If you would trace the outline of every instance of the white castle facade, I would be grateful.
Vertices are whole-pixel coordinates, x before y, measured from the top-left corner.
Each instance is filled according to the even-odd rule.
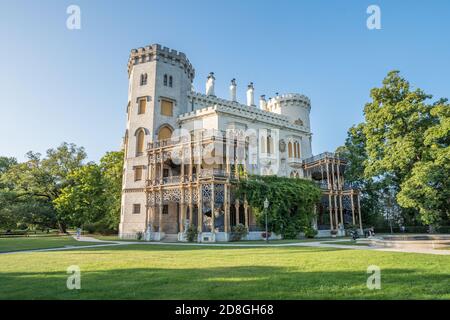
[[[235,79],[231,80],[229,99],[223,99],[215,96],[215,78],[213,72],[207,76],[205,94],[191,90],[195,72],[185,54],[156,44],[132,50],[128,62],[129,81],[126,130],[123,143],[125,155],[121,213],[120,236],[134,238],[140,232],[149,240],[186,241],[186,230],[190,224],[197,228],[199,242],[228,241],[233,225],[243,224],[250,230],[248,239],[257,239],[262,236],[251,208],[244,199],[234,198],[233,181],[239,178],[241,170],[250,174],[273,175],[316,180],[323,191],[323,201],[318,205],[316,226],[323,235],[348,223],[359,224],[362,229],[359,206],[359,192],[345,185],[343,174],[346,161],[329,152],[313,158],[311,144],[310,110],[311,106],[309,98],[300,94],[279,94],[266,100],[263,95],[256,106],[253,83],[246,86],[246,104],[241,103],[236,100],[237,85]]]

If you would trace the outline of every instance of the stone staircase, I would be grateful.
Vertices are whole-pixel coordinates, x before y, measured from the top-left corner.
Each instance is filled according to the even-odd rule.
[[[162,242],[178,242],[178,235],[176,234],[165,234],[165,236],[162,240]]]

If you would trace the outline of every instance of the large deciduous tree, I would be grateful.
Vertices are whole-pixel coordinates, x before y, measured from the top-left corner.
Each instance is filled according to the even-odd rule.
[[[432,96],[417,88],[413,89],[408,81],[401,77],[398,71],[391,71],[383,81],[382,87],[371,89],[372,101],[364,107],[365,122],[350,129],[345,147],[340,150],[351,160],[347,179],[358,183],[366,189],[369,185],[382,198],[376,199],[378,203],[388,195],[393,195],[394,199],[388,199],[391,205],[401,205],[403,218],[406,222],[432,224],[446,223],[449,216],[449,184],[450,162],[449,151],[449,105],[445,99],[430,103]]]

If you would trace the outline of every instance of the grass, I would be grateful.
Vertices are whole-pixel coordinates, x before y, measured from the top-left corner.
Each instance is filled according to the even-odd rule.
[[[20,253],[9,255],[0,255],[0,299],[287,299],[450,299],[449,275],[450,271],[450,256],[309,247],[232,247],[157,245],[134,244],[132,245],[48,252]],[[370,290],[366,288],[367,267],[374,264],[381,268],[381,290]],[[72,265],[79,265],[81,272],[81,290],[70,290],[66,289],[67,268]]]
[[[92,234],[88,234],[84,236],[91,237],[101,240],[110,241],[120,241],[139,242],[148,242],[144,240],[130,239],[122,239],[118,237],[120,236],[114,235],[102,235]]]
[[[362,246],[368,246],[368,244],[364,243],[357,243],[356,241],[352,241],[350,240],[348,241],[332,241],[334,242],[325,241],[321,243],[328,244],[345,245]]]
[[[79,246],[97,244],[99,243],[84,242],[80,242],[76,240],[69,236],[47,236],[37,237],[31,236],[29,237],[22,237],[4,238],[0,238],[0,253],[4,252],[8,252],[29,250],[40,249],[57,248],[61,248],[67,246]]]

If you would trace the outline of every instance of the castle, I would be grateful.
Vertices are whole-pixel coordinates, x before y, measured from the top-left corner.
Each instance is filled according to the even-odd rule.
[[[249,229],[248,239],[261,239],[261,233],[251,209],[246,200],[235,198],[233,190],[233,181],[239,178],[239,171],[243,170],[251,174],[274,175],[315,180],[323,192],[322,200],[316,207],[317,218],[314,224],[320,235],[329,235],[332,229],[343,233],[342,226],[347,223],[358,225],[362,229],[359,192],[344,182],[343,173],[346,161],[333,153],[324,153],[317,156],[312,156],[310,118],[311,103],[309,98],[300,94],[277,94],[271,98],[260,97],[258,107],[255,103],[253,82],[247,85],[245,104],[238,102],[236,96],[237,85],[235,79],[231,80],[229,100],[215,96],[215,77],[212,72],[207,76],[205,93],[195,92],[192,88],[195,71],[185,54],[156,44],[132,50],[128,62],[129,85],[128,89],[127,124],[123,142],[125,156],[119,233],[121,238],[135,238],[139,232],[148,240],[186,241],[186,228],[191,225],[197,228],[199,242],[229,241],[232,226],[242,223]]]

